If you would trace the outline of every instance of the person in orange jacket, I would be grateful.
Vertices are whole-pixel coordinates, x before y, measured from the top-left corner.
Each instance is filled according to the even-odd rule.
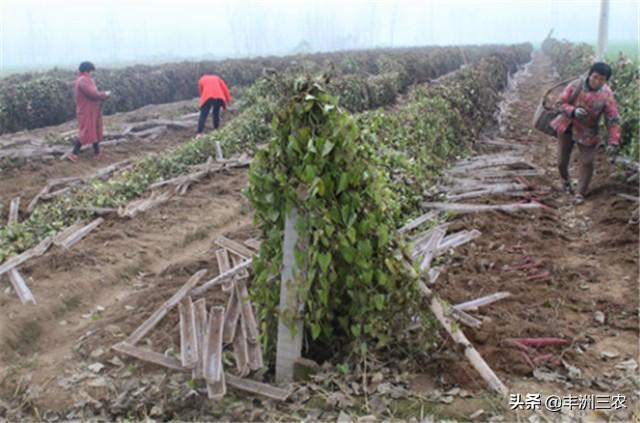
[[[216,129],[219,127],[220,115],[220,109],[224,107],[225,111],[231,100],[231,96],[228,87],[222,78],[216,75],[210,74],[204,74],[199,81],[200,107],[200,113],[197,132],[197,137],[201,137],[204,130],[205,122],[210,110],[213,108],[213,128]]]

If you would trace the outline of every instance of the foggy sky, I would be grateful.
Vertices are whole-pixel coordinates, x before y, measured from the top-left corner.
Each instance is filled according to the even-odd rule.
[[[149,0],[0,0],[0,68],[15,66],[74,64],[83,60],[92,60],[97,64],[139,60],[197,58],[204,56],[233,57],[290,53],[304,40],[313,51],[382,46],[439,45],[491,43],[540,42],[552,27],[556,38],[592,42],[596,39],[600,4],[599,0],[340,0]],[[635,0],[610,0],[609,40],[637,40],[639,31],[639,2]]]

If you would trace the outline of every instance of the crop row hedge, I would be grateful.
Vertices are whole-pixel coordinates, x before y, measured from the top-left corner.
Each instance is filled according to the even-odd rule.
[[[308,236],[304,248],[296,248],[296,261],[305,274],[296,281],[294,292],[304,301],[303,321],[309,356],[319,358],[341,353],[364,352],[370,347],[399,346],[411,317],[420,315],[425,337],[412,334],[412,343],[422,352],[433,334],[420,301],[416,272],[405,267],[409,251],[405,240],[395,230],[421,211],[420,203],[437,176],[452,157],[466,152],[482,129],[491,124],[509,76],[526,58],[515,63],[508,54],[496,54],[485,58],[433,84],[418,87],[410,93],[409,98],[390,112],[381,110],[348,116],[340,107],[331,82],[296,79],[289,100],[275,114],[271,141],[266,149],[258,151],[250,171],[248,194],[264,241],[254,262],[253,303],[257,306],[267,360],[273,360],[278,317],[293,325],[294,314],[279,311],[279,286],[270,279],[281,272],[283,232],[286,212],[295,206],[301,216],[298,225]],[[364,82],[360,91],[366,91]]]
[[[41,240],[80,219],[89,215],[76,209],[91,207],[117,207],[144,194],[149,185],[157,181],[171,178],[186,173],[189,165],[202,163],[215,154],[215,140],[220,142],[226,155],[266,142],[272,136],[271,119],[286,96],[292,77],[273,74],[258,81],[248,90],[244,98],[239,115],[222,128],[202,138],[189,141],[172,151],[156,156],[148,157],[138,161],[132,169],[105,181],[94,180],[86,187],[52,202],[39,205],[25,221],[0,229],[0,262],[31,247]],[[473,107],[473,101],[468,104],[451,93],[456,89],[470,96],[484,92],[480,86],[485,83],[498,84],[504,83],[504,78],[498,75],[492,83],[491,72],[505,72],[502,66],[491,68],[490,62],[483,62],[475,66],[470,66],[462,70],[459,77],[452,77],[448,83],[435,84],[432,90],[442,90],[443,100],[435,100],[437,105],[444,101],[452,107]],[[496,60],[508,68],[514,68],[517,59],[520,63],[527,60],[531,46],[525,45],[518,47],[520,54],[514,54],[509,50],[488,60]],[[457,113],[445,120],[452,134],[457,137],[463,129],[456,129],[458,120],[466,128],[480,123],[463,123]],[[429,121],[433,112],[430,104],[425,104],[425,110],[417,110],[412,119]],[[335,77],[332,90],[340,94],[341,77]],[[474,70],[477,66],[486,68],[486,75],[481,78]],[[493,113],[494,107],[487,103],[488,110],[473,113]],[[415,161],[406,158],[405,166],[414,166]],[[419,144],[419,133],[414,138]],[[380,136],[386,136],[382,127]],[[397,126],[403,122],[395,122]]]
[[[166,103],[197,97],[197,81],[202,73],[218,73],[231,85],[244,86],[250,85],[263,75],[265,69],[283,70],[313,71],[332,62],[338,75],[352,74],[373,75],[388,73],[397,69],[401,70],[397,85],[402,88],[413,82],[422,82],[451,71],[466,63],[473,63],[490,53],[504,51],[508,46],[484,46],[442,47],[427,47],[395,49],[378,49],[250,59],[233,59],[218,61],[184,62],[151,66],[139,65],[116,69],[102,69],[99,64],[94,76],[100,90],[112,90],[112,96],[104,105],[105,114],[129,111],[150,104]],[[58,124],[71,120],[75,117],[75,107],[72,90],[75,73],[71,71],[53,70],[46,72],[16,74],[0,79],[0,134]],[[374,91],[374,102],[388,94],[384,80],[379,80],[383,88]],[[529,54],[522,49],[517,49],[523,54]]]

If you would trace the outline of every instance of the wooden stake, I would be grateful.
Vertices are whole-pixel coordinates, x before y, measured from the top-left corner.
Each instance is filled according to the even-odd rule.
[[[462,159],[455,162],[452,167],[464,166],[475,163],[482,163],[489,162],[497,160],[499,161],[505,157],[510,158],[517,157],[511,152],[501,152],[499,153],[492,153],[477,155],[467,158]]]
[[[19,213],[20,197],[18,196],[11,201],[9,214],[8,221],[7,225],[10,225],[18,223]]]
[[[70,184],[73,185],[77,185],[83,182],[83,178],[74,176],[70,177],[66,177],[50,179],[46,182],[50,190],[59,185],[66,185]]]
[[[227,373],[227,381],[229,385],[236,389],[267,397],[279,401],[286,401],[292,392],[290,390],[286,390],[252,380],[237,377]]]
[[[428,273],[429,279],[429,283],[434,285],[439,276],[441,272],[442,271],[438,268],[430,268]]]
[[[458,164],[446,172],[450,174],[467,174],[472,171],[479,169],[503,166],[508,166],[518,164],[524,164],[530,167],[529,165],[530,159],[526,160],[521,156],[506,156],[502,154],[497,154],[497,155],[480,160],[475,160],[465,163]]]
[[[185,297],[189,294],[193,287],[197,284],[207,271],[206,269],[202,269],[193,275],[180,290],[179,290],[157,310],[141,325],[127,338],[127,343],[134,345],[138,342],[165,317],[168,312],[172,309]]]
[[[540,208],[542,207],[539,203],[523,203],[501,204],[490,205],[476,204],[451,203],[433,202],[426,202],[421,205],[426,208],[433,208],[441,210],[452,211],[458,213],[473,213],[500,210],[510,212]]]
[[[241,378],[233,375],[229,373],[225,373],[225,380],[229,385],[236,389],[280,401],[285,401],[291,395],[292,391],[283,389],[253,380]],[[133,346],[124,342],[115,345],[112,347],[115,351],[168,368],[181,371],[185,371],[190,370],[182,367],[180,361],[174,358],[168,357],[153,351]]]
[[[243,260],[242,256],[240,256],[234,253],[229,253],[230,259],[231,257],[232,265],[235,267],[240,265],[243,261]],[[247,269],[241,271],[235,279],[238,280],[244,279],[248,279],[249,277],[249,273]]]
[[[224,159],[221,146],[219,141],[215,141],[215,151],[216,161],[220,162],[220,161],[224,160]]]
[[[492,188],[481,189],[460,194],[447,195],[447,199],[453,201],[464,199],[483,197],[498,194],[517,193],[521,195],[524,191],[525,187],[519,184],[495,184],[498,185],[503,185]],[[518,185],[521,189],[513,188]]]
[[[397,231],[400,233],[406,232],[418,227],[423,224],[434,219],[438,216],[439,212],[437,211],[430,211],[415,219],[408,222],[402,227]]]
[[[486,139],[486,140],[477,141],[477,145],[481,147],[492,147],[498,149],[504,149],[515,150],[520,151],[529,149],[528,147],[514,143],[499,139],[491,140]]]
[[[169,200],[170,194],[166,192],[164,193],[151,195],[151,198],[140,199],[134,200],[125,206],[121,206],[118,210],[119,217],[126,217],[133,218],[138,214],[142,212],[146,211],[163,203]]]
[[[634,196],[622,193],[618,193],[619,198],[620,197],[631,201],[638,202],[640,201],[640,197],[636,196]]]
[[[249,296],[245,281],[239,281],[236,284],[236,288],[240,305],[242,319],[245,326],[247,339],[255,343],[259,334],[258,327],[252,305],[249,299]]]
[[[198,348],[197,339],[196,319],[194,307],[191,297],[188,296],[179,302],[179,314],[180,320],[179,327],[180,331],[181,353],[181,362],[184,367],[193,368],[198,361],[198,357],[200,354]]]
[[[508,292],[499,292],[485,296],[459,304],[454,306],[454,309],[462,311],[465,310],[474,310],[482,306],[487,305],[500,300],[510,297],[512,295]]]
[[[71,186],[63,188],[62,188],[58,190],[44,194],[40,197],[40,199],[45,200],[50,200],[54,198],[58,197],[71,191],[76,186]]]
[[[424,254],[420,267],[421,272],[425,272],[430,268],[431,262],[438,248],[438,246],[441,242],[445,235],[446,231],[445,229],[436,229],[433,233],[420,252]]]
[[[539,176],[544,174],[544,172],[538,169],[526,169],[522,170],[482,170],[473,174],[474,179],[499,179],[512,178],[518,176]]]
[[[181,365],[180,361],[178,360],[150,350],[134,346],[126,342],[122,342],[113,346],[112,349],[118,352],[132,356],[141,360],[146,361],[168,368],[176,370],[186,371],[187,369]]]
[[[204,367],[203,354],[202,352],[204,348],[205,332],[207,325],[207,319],[208,321],[206,306],[206,300],[203,298],[194,302],[195,322],[195,327],[197,350],[198,351],[196,364],[192,371],[192,377],[195,379],[204,378]]]
[[[454,319],[462,323],[467,326],[475,328],[479,328],[482,322],[474,317],[463,311],[454,309],[451,314]]]
[[[70,226],[67,227],[57,233],[52,237],[52,241],[55,246],[60,246],[62,242],[75,232],[80,229],[85,225],[84,221],[79,220]]]
[[[236,330],[241,311],[237,289],[233,289],[230,296],[227,307],[225,316],[223,332],[223,341],[226,345],[232,342],[236,336]]]
[[[219,400],[225,395],[226,391],[225,377],[223,369],[222,358],[222,337],[224,314],[224,307],[211,307],[207,330],[205,333],[205,339],[203,352],[204,374],[207,384],[208,395],[210,399]]]
[[[524,185],[519,183],[486,183],[473,180],[471,183],[467,183],[457,184],[451,187],[446,187],[447,194],[447,198],[452,198],[456,196],[461,196],[482,191],[491,192],[498,191],[523,190],[527,188]],[[455,184],[459,180],[454,180]]]
[[[253,250],[255,255],[260,249],[261,242],[257,239],[253,238],[251,239],[245,240],[244,243],[245,245]]]
[[[430,308],[438,320],[453,340],[464,348],[464,353],[471,363],[481,376],[489,385],[492,389],[504,397],[508,396],[508,389],[500,380],[468,340],[460,329],[455,327],[450,318],[445,315],[444,308],[440,300],[421,281],[420,286],[421,292],[426,298],[430,300]]]
[[[229,259],[229,255],[226,249],[221,248],[216,250],[215,254],[218,262],[218,266],[220,273],[228,272],[231,268]],[[225,292],[229,292],[234,288],[234,282],[231,278],[222,284],[222,290]]]
[[[263,359],[261,347],[257,340],[259,333],[258,327],[252,305],[250,302],[246,280],[238,280],[235,285],[236,297],[241,310],[241,326],[243,326],[247,344],[248,367],[252,370],[257,370],[263,367]],[[232,259],[235,265],[240,262],[241,258],[232,253]],[[232,339],[235,332],[231,335]]]
[[[470,231],[465,230],[452,234],[443,239],[438,246],[436,253],[441,253],[449,249],[455,248],[466,243],[471,241],[477,238],[481,235],[480,231],[474,229]]]
[[[43,255],[49,248],[52,243],[52,237],[48,237],[37,245],[26,251],[4,262],[0,267],[0,274],[6,273],[8,271],[16,267],[25,262],[30,258]]]
[[[200,287],[193,289],[192,296],[198,296],[202,295],[209,289],[213,287],[221,284],[233,277],[243,270],[248,268],[252,263],[252,259],[250,259],[245,261],[241,264],[233,268],[228,271],[223,273],[208,281]]]
[[[125,167],[127,167],[130,165],[130,161],[131,160],[128,159],[115,163],[100,169],[92,175],[83,179],[86,181],[92,178],[104,178]]]
[[[247,339],[248,355],[248,365],[250,369],[254,371],[260,369],[264,366],[262,353],[261,346],[259,342],[253,342]]]
[[[230,251],[238,255],[244,259],[248,259],[254,256],[255,253],[243,245],[235,241],[229,239],[223,236],[219,236],[215,241],[217,245]]]
[[[27,285],[23,278],[16,268],[14,268],[9,271],[9,278],[12,285],[22,304],[31,304],[35,305],[36,301],[31,291]]]
[[[79,229],[75,232],[70,235],[60,242],[60,246],[68,250],[69,249],[104,221],[102,217],[95,219],[95,220],[89,224]]]
[[[45,186],[32,200],[29,204],[27,208],[27,213],[31,214],[32,213],[41,197],[49,192],[49,186]]]
[[[298,220],[298,211],[294,208],[285,220],[283,251],[283,260],[280,289],[279,308],[281,312],[289,310],[299,314],[301,305],[295,295],[295,289],[292,285],[295,278],[299,276],[300,271],[297,267],[294,253],[298,243],[298,235],[295,224]],[[303,321],[298,318],[293,325],[293,330],[280,318],[278,322],[276,360],[276,382],[288,382],[293,380],[294,364],[295,360],[301,356],[303,329]],[[291,289],[292,298],[288,295]],[[293,304],[290,303],[293,297]]]
[[[217,172],[225,168],[226,164],[215,164],[205,167],[201,170],[185,175],[181,175],[170,179],[157,182],[149,186],[147,189],[156,189],[167,185],[171,185],[178,186],[183,185],[187,183],[197,182],[212,173]]]
[[[414,244],[412,254],[412,258],[414,259],[424,253],[426,247],[436,232],[445,231],[445,232],[450,223],[444,223],[428,230],[422,233],[418,234],[413,238]]]
[[[235,336],[233,340],[233,350],[238,374],[242,377],[247,376],[250,372],[248,346],[244,322],[240,319],[237,323],[237,327],[235,332]]]

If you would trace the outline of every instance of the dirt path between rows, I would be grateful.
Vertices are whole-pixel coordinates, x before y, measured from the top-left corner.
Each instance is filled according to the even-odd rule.
[[[437,283],[443,296],[454,304],[497,292],[509,292],[513,296],[482,308],[474,316],[484,321],[480,329],[463,328],[465,332],[498,375],[514,392],[566,395],[607,394],[626,394],[629,408],[637,407],[638,321],[638,225],[628,224],[635,203],[616,195],[623,192],[638,197],[638,186],[623,184],[610,176],[614,169],[602,151],[597,160],[596,172],[584,205],[574,206],[572,197],[561,192],[556,162],[556,140],[530,129],[535,106],[545,89],[554,82],[550,62],[543,56],[535,56],[527,71],[516,76],[515,100],[507,108],[502,132],[492,138],[525,147],[533,156],[533,163],[544,169],[544,176],[527,178],[535,185],[552,192],[541,200],[549,207],[540,211],[511,213],[494,212],[457,218],[450,229],[479,229],[483,236],[447,259],[446,272]],[[551,354],[551,360],[530,365],[520,350],[508,342],[509,338],[536,338],[555,337],[570,340],[570,345],[543,348],[532,355]],[[449,381],[479,388],[485,386],[472,369],[456,357],[438,363],[438,370],[444,372]],[[485,204],[514,202],[518,198],[497,195],[463,202]],[[529,262],[538,260],[542,265],[526,270],[513,270],[510,266]],[[610,412],[614,420],[626,420],[625,410],[618,414]],[[573,166],[571,176],[577,179],[577,167]],[[549,277],[535,278],[548,272]]]

